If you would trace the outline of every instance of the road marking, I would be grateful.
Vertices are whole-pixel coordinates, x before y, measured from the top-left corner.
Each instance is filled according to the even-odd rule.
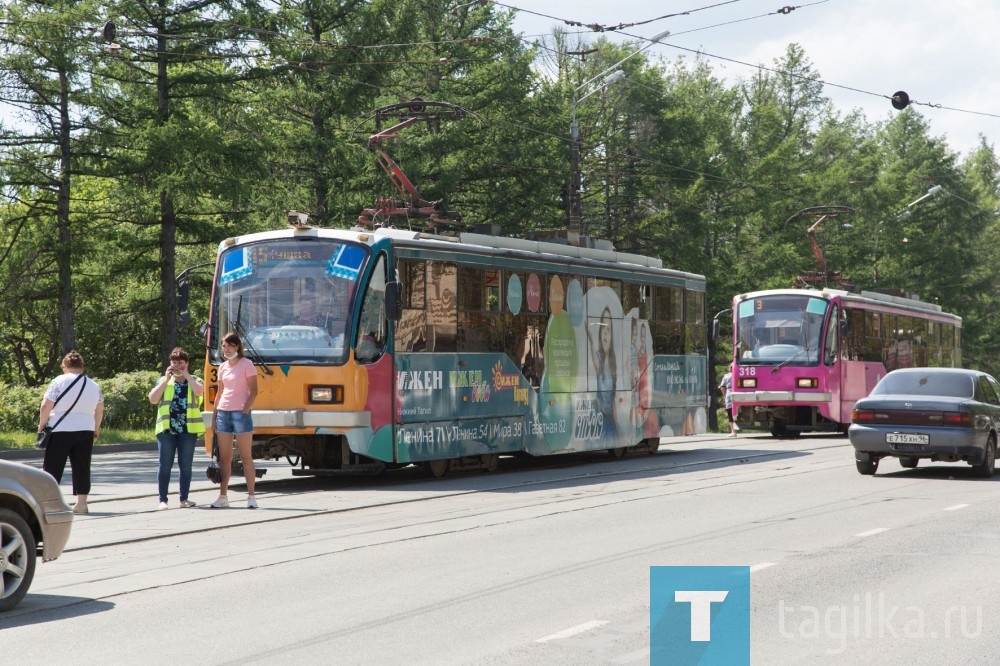
[[[970,506],[969,504],[958,504],[945,508],[944,511],[952,511],[961,509]]]
[[[565,630],[536,640],[537,643],[541,643],[568,638],[590,630],[599,627],[609,624],[609,621],[605,621],[593,620]]]
[[[749,570],[752,573],[775,565],[777,563],[769,562],[763,562],[765,563],[760,563],[756,565],[751,566]]]
[[[865,537],[870,536],[881,533],[886,531],[890,528],[879,527],[881,528],[876,528],[856,534],[855,537]]]

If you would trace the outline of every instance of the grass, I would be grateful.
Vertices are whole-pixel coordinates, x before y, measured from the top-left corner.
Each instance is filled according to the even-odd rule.
[[[138,430],[103,428],[98,443],[103,444],[110,444],[144,442],[155,442],[155,437],[152,429]],[[0,450],[33,449],[36,437],[35,433],[21,432],[0,432]]]

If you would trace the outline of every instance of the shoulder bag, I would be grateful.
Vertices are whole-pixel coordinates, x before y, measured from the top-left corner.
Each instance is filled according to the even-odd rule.
[[[73,409],[81,397],[86,385],[84,380],[84,384],[73,403],[67,411],[63,413],[56,423],[50,426],[45,424],[41,432],[37,433],[35,445],[35,449],[45,449],[51,436],[52,432]],[[53,404],[53,409],[58,403],[72,388],[81,379],[85,379],[85,375],[81,374],[73,381],[67,389],[60,394]]]

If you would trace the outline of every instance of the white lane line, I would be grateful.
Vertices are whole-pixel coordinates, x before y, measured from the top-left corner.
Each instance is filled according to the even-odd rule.
[[[765,563],[760,563],[756,565],[751,566],[749,570],[751,573],[762,570],[775,565],[777,563],[769,562],[763,562]]]
[[[888,531],[889,528],[879,527],[881,528],[876,528],[859,533],[854,536],[858,537],[866,537]]]
[[[952,511],[961,509],[970,506],[969,504],[958,504],[945,508],[944,511]]]
[[[597,620],[593,620],[565,630],[536,640],[537,643],[541,643],[568,638],[585,632],[595,628],[609,624],[609,621]]]

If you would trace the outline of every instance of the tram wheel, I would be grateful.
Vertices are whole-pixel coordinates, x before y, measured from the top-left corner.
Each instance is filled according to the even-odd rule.
[[[448,473],[450,466],[450,459],[440,459],[428,461],[425,464],[429,473],[435,478],[442,478]]]
[[[499,463],[499,454],[486,454],[481,457],[483,471],[489,473],[497,470]]]

